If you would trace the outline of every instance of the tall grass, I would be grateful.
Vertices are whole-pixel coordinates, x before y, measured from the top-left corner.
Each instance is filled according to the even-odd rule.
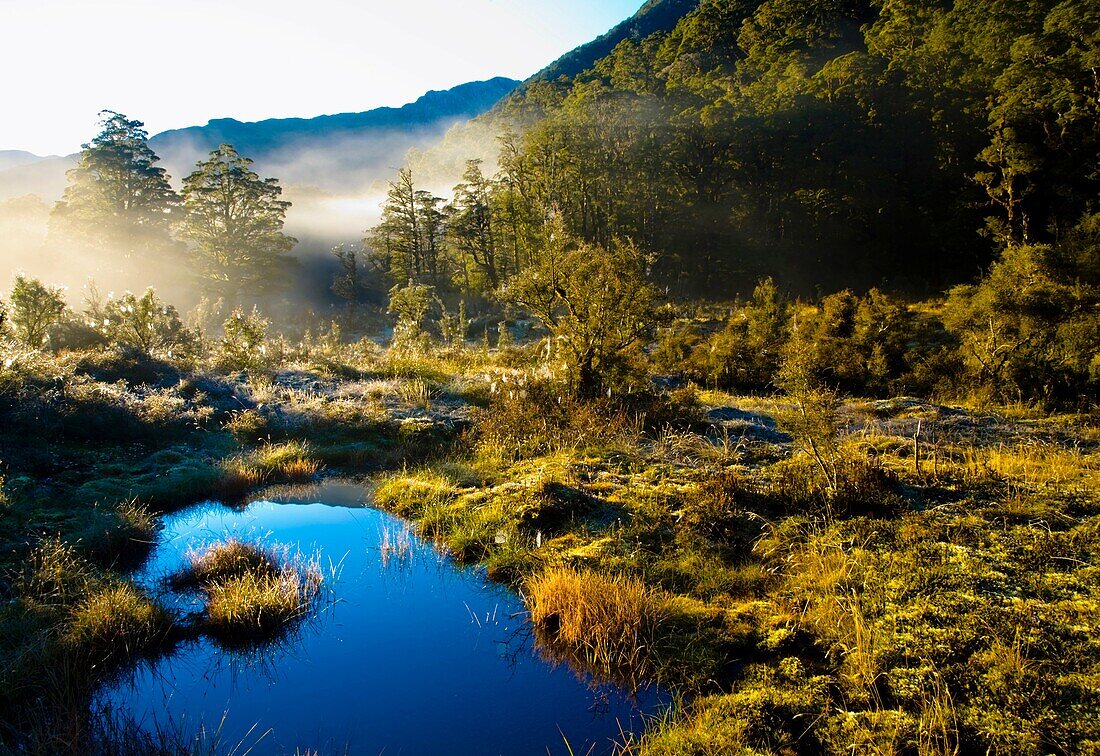
[[[540,640],[550,649],[583,661],[583,666],[606,678],[628,677],[637,683],[652,671],[652,646],[662,615],[661,601],[654,591],[635,578],[605,575],[588,570],[561,567],[550,569],[528,581],[525,588],[526,601]]]
[[[206,601],[203,629],[227,645],[247,644],[271,639],[309,615],[321,590],[323,579],[318,560],[265,548],[235,539],[189,554],[189,565],[171,578],[172,584],[179,588],[195,587],[204,594]]]

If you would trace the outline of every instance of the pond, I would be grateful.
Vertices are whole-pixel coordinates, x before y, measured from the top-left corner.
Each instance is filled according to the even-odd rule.
[[[326,573],[328,595],[315,619],[294,630],[291,637],[262,649],[227,651],[206,638],[182,644],[169,655],[142,666],[103,694],[103,704],[150,729],[174,724],[188,732],[212,731],[223,748],[274,755],[308,749],[325,753],[384,754],[609,754],[623,733],[642,731],[645,713],[656,714],[667,702],[653,690],[631,695],[608,685],[597,686],[568,668],[545,662],[534,646],[521,599],[514,592],[488,581],[481,569],[460,567],[410,533],[406,522],[369,506],[369,493],[360,486],[332,481],[309,490],[272,495],[238,510],[210,502],[167,517],[158,544],[136,579],[187,611],[190,598],[168,595],[162,578],[184,564],[187,551],[233,536],[286,546],[319,557]]]

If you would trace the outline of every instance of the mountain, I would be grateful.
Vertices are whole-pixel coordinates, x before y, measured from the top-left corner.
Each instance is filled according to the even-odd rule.
[[[5,170],[22,166],[43,160],[50,159],[29,152],[18,150],[0,150],[0,170]]]
[[[639,41],[655,33],[671,31],[680,20],[699,5],[699,0],[648,0],[634,15],[620,23],[601,36],[563,55],[527,80],[524,85],[537,81],[553,81],[563,76],[571,78],[593,67],[596,62],[610,54],[619,43],[625,40]]]
[[[229,118],[212,120],[206,125],[162,132],[149,140],[175,182],[192,170],[195,163],[223,142],[233,143],[243,155],[254,158],[258,173],[279,178],[284,185],[309,184],[326,193],[340,193],[364,188],[388,178],[410,148],[427,146],[438,140],[448,128],[484,112],[520,82],[499,77],[487,81],[466,83],[445,91],[431,91],[404,107],[384,107],[364,112],[244,122]],[[65,172],[77,162],[77,155],[43,158],[21,151],[0,152],[0,199],[33,193],[50,202],[60,197],[66,183]]]
[[[269,119],[256,122],[243,122],[230,118],[210,120],[206,125],[168,131],[155,135],[149,142],[174,177],[184,175],[211,150],[224,143],[233,144],[240,153],[253,159],[260,174],[278,177],[283,184],[312,184],[330,192],[360,189],[388,176],[409,149],[435,142],[449,127],[485,112],[520,82],[499,76],[489,80],[463,84],[446,91],[430,91],[412,103],[397,108],[385,107],[358,113],[346,113],[308,118]]]

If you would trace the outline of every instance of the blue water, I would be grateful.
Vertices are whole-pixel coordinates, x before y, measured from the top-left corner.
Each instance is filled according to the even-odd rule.
[[[407,527],[402,520],[365,505],[366,493],[361,487],[331,482],[308,492],[269,498],[235,511],[212,502],[168,517],[158,545],[138,580],[162,593],[162,576],[181,567],[187,551],[235,535],[318,555],[329,578],[318,616],[272,647],[246,652],[225,650],[205,639],[184,644],[168,656],[139,669],[104,694],[104,703],[151,728],[174,722],[188,732],[214,730],[223,749],[256,754],[292,753],[297,749],[349,754],[545,754],[572,753],[609,753],[623,733],[638,732],[645,726],[639,708],[653,714],[661,704],[652,692],[635,698],[609,686],[595,687],[568,668],[551,666],[535,650],[519,597],[488,581],[479,569],[459,567],[413,536],[408,553],[386,559],[380,547],[384,531],[396,537]],[[189,599],[165,595],[165,600],[187,609]]]

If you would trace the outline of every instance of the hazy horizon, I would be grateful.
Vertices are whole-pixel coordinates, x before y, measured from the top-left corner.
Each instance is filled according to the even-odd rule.
[[[106,0],[99,2],[0,0],[0,7],[11,33],[0,51],[0,65],[23,74],[9,79],[5,99],[8,112],[25,114],[0,123],[0,150],[21,150],[44,156],[73,154],[97,132],[97,112],[109,108],[145,122],[149,134],[230,118],[246,121],[364,111],[409,104],[427,92],[500,76],[523,80],[563,54],[605,32],[639,8],[641,0],[508,0],[477,0],[457,6],[440,0],[418,0],[374,9],[340,0],[319,0],[306,8],[294,3],[244,0],[216,4],[203,0],[171,8],[146,0]],[[230,45],[217,47],[217,56],[198,51],[213,31],[233,34]],[[143,65],[127,67],[125,77],[108,74],[137,59]],[[92,61],[101,73],[95,81],[84,75]],[[235,85],[233,73],[249,80],[247,89]]]

